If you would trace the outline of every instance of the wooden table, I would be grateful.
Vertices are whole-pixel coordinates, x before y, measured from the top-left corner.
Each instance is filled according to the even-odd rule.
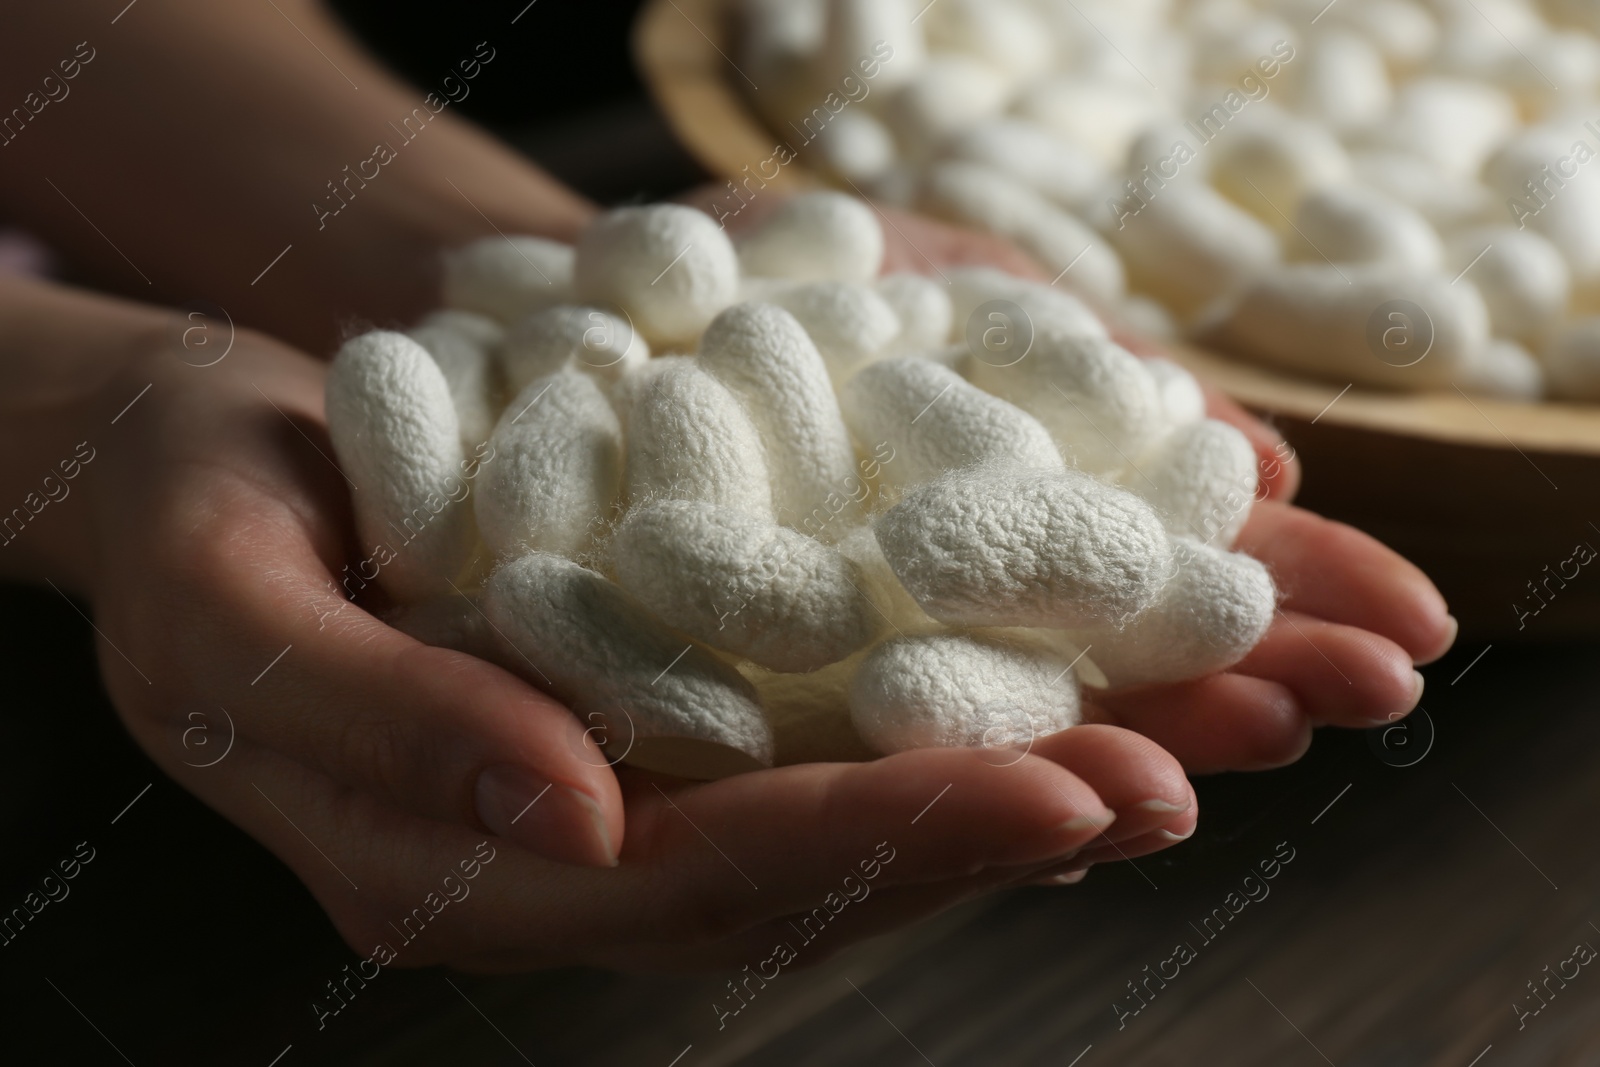
[[[1369,735],[1324,733],[1307,761],[1283,772],[1213,779],[1202,785],[1203,830],[1190,844],[1133,865],[1097,870],[1075,889],[1015,891],[969,908],[934,925],[841,955],[821,968],[782,978],[719,1034],[710,1005],[727,977],[630,979],[563,975],[485,983],[470,994],[503,1036],[467,1005],[408,1033],[365,1064],[516,1063],[508,1039],[538,1064],[668,1064],[687,1047],[681,1065],[1032,1064],[1144,1067],[1185,1064],[1451,1067],[1600,1063],[1600,973],[1571,960],[1579,942],[1600,948],[1600,857],[1592,829],[1600,819],[1600,777],[1593,773],[1600,682],[1590,649],[1466,648],[1429,673],[1428,715],[1438,731],[1430,750],[1419,726],[1375,749]],[[1290,849],[1294,857],[1266,882],[1256,865]],[[1527,987],[1560,970],[1577,977],[1550,979],[1544,1008]],[[1153,974],[1142,1009],[1125,984]],[[1179,942],[1194,950],[1187,965],[1169,963]]]

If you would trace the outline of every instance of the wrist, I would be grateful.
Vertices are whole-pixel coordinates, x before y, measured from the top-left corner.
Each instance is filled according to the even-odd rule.
[[[92,499],[96,463],[110,443],[105,420],[98,418],[100,393],[96,392],[10,414],[0,444],[8,453],[4,471],[0,471],[0,576],[12,580],[53,584],[62,591],[88,597],[95,587],[94,510]]]
[[[96,582],[93,488],[104,451],[115,446],[119,414],[145,383],[129,391],[127,372],[142,351],[173,330],[170,314],[37,281],[17,279],[0,284],[0,456],[0,579],[54,583],[61,591],[90,595]]]

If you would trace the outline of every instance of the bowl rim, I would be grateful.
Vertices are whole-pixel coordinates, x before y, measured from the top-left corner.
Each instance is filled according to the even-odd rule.
[[[731,58],[729,32],[733,3],[729,0],[649,0],[637,16],[633,32],[633,50],[638,70],[671,129],[695,159],[718,179],[732,180],[744,170],[772,157],[778,140],[730,82],[733,77],[743,78],[757,92],[761,91]],[[791,193],[830,185],[795,162],[782,167],[775,178],[762,177],[766,185]]]

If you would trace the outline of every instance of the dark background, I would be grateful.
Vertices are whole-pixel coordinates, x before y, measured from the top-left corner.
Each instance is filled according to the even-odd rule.
[[[388,4],[366,0],[334,0],[333,10],[397,71],[419,86],[433,86],[482,40],[498,50],[497,61],[485,68],[459,107],[460,113],[492,129],[539,161],[549,171],[599,202],[609,204],[666,197],[707,177],[676,145],[634,72],[630,51],[630,30],[640,0],[537,0],[512,26],[508,22],[526,7],[526,1],[442,4],[408,0]]]

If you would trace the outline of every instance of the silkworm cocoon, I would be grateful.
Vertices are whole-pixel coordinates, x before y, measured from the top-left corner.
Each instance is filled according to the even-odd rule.
[[[952,310],[953,340],[966,340],[968,330],[979,307],[993,301],[1006,301],[1017,305],[1027,315],[1027,327],[1034,331],[1049,328],[1076,335],[1103,338],[1108,336],[1105,326],[1090,308],[1075,296],[1061,289],[1017,277],[991,267],[956,267],[943,272],[948,279]],[[1016,326],[986,318],[979,324],[983,329],[993,325]],[[1007,362],[996,354],[986,353],[986,357],[996,362]]]
[[[900,582],[929,615],[949,625],[1067,628],[1120,624],[1152,604],[1166,578],[1172,548],[1157,512],[1139,497],[1078,471],[979,467],[951,473],[913,490],[873,525],[881,549]]]
[[[511,330],[501,348],[501,358],[510,390],[517,393],[530,382],[569,367],[589,374],[604,382],[613,382],[650,358],[649,345],[626,320],[599,308],[559,304],[527,316]]]
[[[1456,379],[1455,384],[1464,392],[1515,400],[1531,401],[1541,399],[1545,392],[1545,370],[1521,343],[1496,337],[1470,358]]]
[[[906,161],[898,161],[870,183],[869,193],[875,203],[909,210],[916,198],[921,184],[916,165]]]
[[[734,301],[737,295],[739,275],[738,257],[723,230],[707,214],[675,204],[615,209],[602,215],[586,229],[577,247],[574,275],[577,292],[582,299],[614,303],[624,309],[636,329],[652,344],[691,343],[717,313]]]
[[[1600,76],[1600,44],[1591,35],[1567,31],[1540,33],[1531,43],[1529,55],[1538,55],[1538,68],[1533,67],[1523,56],[1502,57],[1493,75],[1495,82],[1515,95],[1524,110],[1537,114],[1566,101],[1587,101],[1591,99]]]
[[[884,257],[884,235],[875,212],[859,199],[836,192],[825,191],[795,195],[775,210],[758,229],[740,242],[738,248],[741,265],[746,274],[809,281],[827,280],[865,283],[877,278]]]
[[[1182,332],[1174,318],[1160,302],[1139,294],[1127,294],[1111,309],[1110,318],[1118,331],[1151,341],[1174,343],[1181,338]]]
[[[1225,548],[1231,545],[1248,519],[1257,489],[1257,460],[1254,447],[1241,431],[1217,419],[1200,419],[1173,431],[1153,451],[1140,458],[1136,470],[1123,472],[1123,485],[1151,503],[1162,517],[1170,535],[1184,536]]]
[[[901,325],[901,331],[888,348],[896,353],[911,354],[934,350],[944,347],[949,337],[953,321],[952,302],[946,286],[923,275],[901,272],[882,277],[874,288],[895,313]]]
[[[505,339],[506,329],[497,319],[479,313],[453,309],[441,309],[428,314],[418,324],[419,328],[436,328],[450,331],[465,338],[489,353],[495,352]]]
[[[1095,231],[1075,217],[1041,202],[1042,211],[1034,218],[1032,227],[1013,238],[1059,280],[1059,284],[1102,304],[1112,303],[1124,295],[1127,283],[1125,270],[1119,257]]]
[[[1166,109],[1148,86],[1107,81],[1078,75],[1065,75],[1043,79],[1021,93],[1013,109],[1018,116],[1038,124],[1064,140],[1087,151],[1108,168],[1121,166],[1135,137],[1159,114]]]
[[[1139,183],[1148,179],[1155,183],[1152,187],[1159,187],[1162,180],[1207,180],[1217,154],[1216,150],[1200,151],[1196,147],[1206,147],[1210,143],[1200,139],[1185,119],[1173,114],[1161,114],[1140,130],[1130,145],[1125,163],[1119,170]],[[1102,206],[1099,198],[1110,184],[1109,180],[1093,191],[1089,210]],[[1155,172],[1156,178],[1149,179],[1147,170]],[[1230,130],[1230,139],[1236,135]]]
[[[1205,419],[1206,401],[1204,393],[1197,379],[1185,369],[1170,360],[1162,358],[1150,358],[1143,361],[1144,368],[1154,381],[1161,399],[1161,407],[1166,425],[1174,429]]]
[[[1372,131],[1373,144],[1417,152],[1453,174],[1468,176],[1475,175],[1493,149],[1517,126],[1516,106],[1503,91],[1490,85],[1462,79],[1428,76],[1411,80],[1397,91],[1395,103],[1387,119]]]
[[[1578,287],[1600,280],[1600,177],[1583,171],[1577,161],[1585,156],[1574,150],[1574,143],[1554,128],[1528,129],[1505,143],[1484,166],[1484,178],[1491,187],[1506,198],[1504,205],[1520,228],[1530,228],[1545,236],[1562,252]],[[1577,173],[1565,178],[1556,169],[1565,160],[1564,168]]]
[[[629,416],[637,401],[660,375],[675,367],[694,367],[697,363],[696,357],[681,355],[666,355],[651,358],[625,372],[611,387],[610,400],[626,432]]]
[[[1070,28],[1069,40],[1086,39],[1095,35],[1092,27],[1085,25],[1082,14],[1092,18],[1097,25],[1108,27],[1115,32],[1128,35],[1157,30],[1172,14],[1172,0],[1040,0],[1038,6],[1047,12],[1054,11]],[[1064,28],[1051,19],[1054,28],[1059,32]]]
[[[1441,4],[1441,35],[1430,65],[1439,71],[1466,77],[1483,77],[1492,75],[1502,61],[1518,52],[1535,46],[1544,24],[1533,5],[1514,0],[1473,0],[1473,5],[1457,4]]]
[[[1095,232],[1023,184],[986,165],[957,159],[934,164],[928,171],[920,205],[928,213],[959,223],[978,226],[1015,241],[1034,254],[1052,272],[1061,273],[1062,282],[1093,298],[1109,302],[1121,295],[1125,282],[1121,261]]]
[[[1247,0],[1204,0],[1200,2],[1186,5],[1176,12],[1170,10],[1170,5],[1163,5],[1162,18],[1176,18],[1186,34],[1195,39],[1219,39],[1234,31],[1257,14],[1256,5]]]
[[[1235,83],[1243,75],[1254,72],[1264,57],[1277,57],[1281,62],[1293,59],[1304,46],[1294,28],[1275,15],[1251,12],[1240,17],[1195,24],[1191,37],[1194,47],[1195,74],[1202,82]]]
[[[747,303],[751,302],[770,303],[779,294],[805,283],[786,278],[777,278],[755,277],[747,275],[741,278],[738,303]]]
[[[1472,354],[1489,340],[1488,311],[1475,286],[1466,277],[1455,282],[1443,275],[1410,276],[1382,268],[1305,263],[1289,265],[1256,281],[1216,322],[1199,331],[1201,340],[1248,359],[1347,383],[1411,390],[1446,388]]]
[[[787,289],[773,295],[771,300],[796,318],[815,344],[836,384],[841,383],[861,365],[882,353],[901,333],[901,323],[890,305],[869,287],[835,282],[815,282]]]
[[[611,744],[626,750],[628,763],[692,777],[717,777],[770,765],[773,758],[773,737],[753,687],[730,666],[656,622],[625,592],[598,574],[553,554],[532,553],[498,568],[485,587],[484,614],[514,648],[503,662],[566,703],[582,722],[601,725]]]
[[[500,391],[496,366],[490,349],[476,338],[497,335],[501,329],[492,321],[470,312],[448,312],[433,317],[409,332],[409,336],[423,346],[433,358],[448,384],[457,415],[463,447],[469,449],[487,440],[494,427]],[[455,326],[462,319],[472,319],[493,329],[494,334],[474,324],[464,323],[462,329]],[[445,318],[441,315],[457,316],[461,319]]]
[[[928,361],[946,368],[964,377],[968,369],[972,354],[966,341],[912,353],[910,357]]]
[[[918,748],[962,746],[993,748],[1022,745],[1079,724],[1081,716],[1079,693],[1067,663],[1030,646],[959,635],[897,636],[877,647],[865,658],[850,687],[849,708],[858,733],[875,750],[887,754]]]
[[[1016,405],[1042,422],[1071,464],[1099,474],[1119,470],[1149,448],[1168,427],[1163,418],[1162,399],[1153,377],[1139,359],[1109,339],[1075,334],[1050,326],[1035,330],[1031,348],[1022,359],[1005,363],[973,357],[967,365],[974,384]]]
[[[926,36],[932,49],[961,53],[982,61],[1012,80],[1025,80],[1045,71],[1054,57],[1053,43],[1043,22],[1026,6],[1006,0],[949,0],[926,10]]]
[[[955,137],[945,149],[946,157],[986,164],[1025,184],[1058,205],[1076,211],[1089,208],[1108,176],[1105,166],[1084,150],[1050,133],[1037,124],[1016,118],[998,118],[974,127]]]
[[[1350,27],[1363,35],[1395,69],[1404,71],[1419,65],[1432,53],[1437,44],[1439,29],[1436,19],[1423,5],[1412,0],[1366,0],[1358,4],[1343,4],[1329,11],[1330,21]]]
[[[828,0],[820,59],[824,79],[831,84],[841,75],[866,73],[861,64],[877,60],[878,72],[875,77],[878,89],[888,89],[904,83],[923,67],[927,53],[924,32],[917,19],[918,10],[912,0]]]
[[[1219,139],[1212,179],[1219,190],[1276,230],[1285,230],[1305,196],[1313,190],[1346,182],[1350,173],[1350,161],[1343,147],[1327,129],[1309,122],[1298,121],[1285,117],[1230,130],[1227,139]]]
[[[1561,399],[1591,401],[1600,400],[1600,316],[1590,316],[1572,320],[1565,324],[1540,353],[1550,394]]]
[[[611,558],[618,582],[664,623],[705,643],[779,672],[809,672],[843,659],[871,641],[884,623],[859,586],[854,566],[843,555],[806,535],[727,508],[691,501],[660,501],[633,508],[618,527],[611,545]]]
[[[1456,234],[1448,244],[1447,269],[1454,275],[1462,273],[1477,285],[1488,307],[1492,330],[1498,336],[1536,341],[1565,313],[1571,290],[1571,277],[1565,259],[1550,241],[1536,232],[1505,225],[1478,228]]]
[[[1106,678],[1085,652],[1084,646],[1072,639],[1073,631],[1055,629],[1009,628],[978,628],[967,631],[970,636],[998,640],[1041,651],[1045,654],[1071,665],[1071,673],[1083,687],[1102,689],[1109,687]]]
[[[363,547],[384,547],[389,558],[381,561],[380,583],[396,600],[407,601],[450,592],[450,582],[465,564],[471,535],[470,516],[462,504],[468,493],[459,424],[447,380],[425,348],[402,333],[375,331],[348,340],[340,349],[327,374],[325,403],[329,432],[342,474],[351,482],[357,530]]]
[[[740,43],[743,57],[754,65],[777,60],[792,61],[812,56],[822,45],[827,9],[823,0],[740,0],[737,13],[743,33]]]
[[[542,238],[527,236],[508,237],[496,236],[480,239],[444,256],[443,300],[448,307],[476,312],[509,324],[542,307],[572,299],[574,252],[570,246]]]
[[[835,116],[813,140],[809,147],[819,156],[824,169],[845,180],[859,184],[877,182],[890,172],[897,159],[898,153],[893,135],[882,121],[869,113],[853,109],[846,109]]]
[[[883,465],[879,484],[899,487],[921,484],[955,468],[995,461],[1031,468],[1058,469],[1063,466],[1060,452],[1043,426],[1021,409],[967,382],[957,373],[937,363],[917,358],[897,358],[874,363],[856,374],[843,389],[842,402],[847,424],[858,441],[887,441],[894,448],[894,461]]]
[[[1371,127],[1383,118],[1392,104],[1393,92],[1383,55],[1373,44],[1357,33],[1331,27],[1306,42],[1304,55],[1295,62],[1294,104],[1298,113],[1341,133],[1357,132]]]
[[[654,498],[689,499],[724,506],[774,522],[773,497],[765,452],[757,430],[732,392],[691,360],[661,369],[640,387],[626,416],[626,483],[628,496],[634,505]]]
[[[474,507],[484,544],[499,557],[539,550],[573,558],[585,553],[621,489],[622,437],[620,422],[598,384],[590,377],[568,368],[529,383],[505,409],[491,439],[494,460],[486,465]]]
[[[1113,19],[1099,22],[1109,33],[1120,34],[1121,46],[1085,26],[1089,32],[1082,38],[1075,62],[1084,74],[1111,82],[1120,82],[1136,90],[1150,88],[1139,71],[1159,71],[1163,94],[1171,99],[1182,99],[1193,90],[1195,75],[1195,47],[1183,34],[1164,26],[1154,26],[1133,36],[1112,27],[1127,20],[1115,17],[1118,10],[1114,5],[1105,9],[1113,13]]]
[[[871,601],[882,618],[899,633],[908,635],[943,632],[942,625],[926,613],[901,583],[884,556],[871,526],[860,526],[849,531],[839,542],[838,549],[855,567],[860,580],[860,589]]]
[[[1359,183],[1383,193],[1419,212],[1443,232],[1449,232],[1500,209],[1489,189],[1474,178],[1451,174],[1432,161],[1412,152],[1392,150],[1375,150],[1356,153],[1352,158],[1354,179]]]
[[[1295,215],[1294,231],[1287,239],[1288,258],[1315,262],[1383,264],[1404,272],[1425,273],[1439,269],[1443,259],[1443,245],[1436,231],[1419,213],[1376,192],[1355,186],[1321,188],[1306,196]]]
[[[1177,538],[1170,568],[1171,575],[1155,602],[1120,630],[1074,631],[1070,636],[1088,647],[1087,655],[1104,673],[1112,688],[1192,680],[1222,671],[1238,663],[1264,636],[1276,614],[1276,589],[1265,566],[1243,553],[1230,553],[1189,538]]]
[[[832,498],[845,500],[866,489],[857,474],[855,454],[823,359],[800,323],[782,308],[769,304],[739,304],[723,312],[711,323],[701,341],[698,365],[728,388],[740,401],[763,440],[775,443],[767,458],[777,516],[785,525],[797,527]],[[860,510],[852,500],[841,526],[854,524]]]
[[[1208,186],[1192,183],[1170,185],[1141,205],[1137,197],[1114,203],[1106,234],[1122,256],[1133,288],[1158,298],[1182,319],[1194,316],[1207,305],[1247,284],[1249,280],[1273,267],[1279,259],[1278,238],[1264,224]]]
[[[1000,112],[1008,95],[1008,80],[987,65],[963,56],[941,55],[929,60],[887,99],[884,114],[905,153],[914,158],[925,158],[934,154],[952,137]]]

